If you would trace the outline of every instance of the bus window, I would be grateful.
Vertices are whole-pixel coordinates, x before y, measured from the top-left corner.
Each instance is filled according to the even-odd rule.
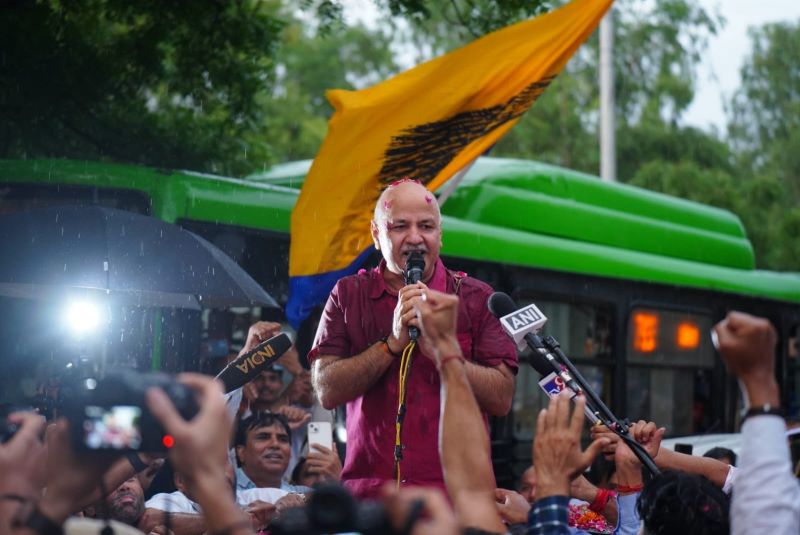
[[[612,365],[610,336],[612,331],[612,313],[610,308],[584,304],[537,300],[534,302],[548,319],[543,332],[556,338],[561,344],[562,350],[575,364],[581,373],[606,403],[610,403]],[[529,440],[533,438],[536,421],[539,411],[546,406],[547,400],[538,383],[541,378],[536,370],[526,363],[530,356],[530,350],[526,348],[520,355],[520,365],[517,380],[513,406],[514,435],[517,440]],[[532,300],[523,298],[518,300],[520,307],[529,304]]]
[[[651,308],[636,308],[631,311],[628,323],[627,348],[628,363],[627,374],[627,416],[632,420],[644,419],[654,421],[660,426],[665,426],[671,435],[695,434],[708,431],[711,424],[712,385],[711,374],[714,364],[714,356],[709,334],[712,324],[710,316],[700,314]]]

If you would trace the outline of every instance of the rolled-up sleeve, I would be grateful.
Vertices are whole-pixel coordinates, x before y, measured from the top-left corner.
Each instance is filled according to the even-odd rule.
[[[503,329],[499,321],[488,309],[488,299],[491,294],[491,288],[487,286],[486,291],[480,292],[480,296],[475,296],[476,304],[472,309],[475,316],[474,320],[478,327],[474,336],[473,347],[473,352],[476,362],[486,367],[495,367],[505,364],[516,374],[518,369],[518,355],[515,344]]]
[[[311,365],[318,356],[329,355],[343,357],[351,356],[349,338],[346,331],[345,315],[341,306],[342,298],[342,293],[347,291],[342,287],[342,281],[339,281],[331,292],[321,316],[313,346],[308,355],[308,361]]]

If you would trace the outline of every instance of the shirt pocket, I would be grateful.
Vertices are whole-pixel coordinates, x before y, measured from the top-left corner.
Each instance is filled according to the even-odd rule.
[[[472,337],[470,333],[457,333],[456,336],[463,355],[468,360],[473,360],[472,349]]]

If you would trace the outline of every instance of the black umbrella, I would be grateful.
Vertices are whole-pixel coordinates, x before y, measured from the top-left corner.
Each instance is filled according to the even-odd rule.
[[[30,298],[46,298],[65,293],[102,293],[122,303],[144,306],[188,308],[192,309],[263,305],[277,307],[277,303],[261,286],[227,255],[206,240],[182,228],[153,218],[119,210],[97,206],[61,206],[0,215],[0,295]]]

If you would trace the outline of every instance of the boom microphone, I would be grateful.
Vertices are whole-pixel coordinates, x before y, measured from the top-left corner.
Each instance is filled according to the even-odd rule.
[[[586,404],[584,410],[586,415],[593,424],[603,423],[624,441],[651,474],[656,475],[660,472],[653,459],[645,449],[627,434],[630,424],[616,417],[560,349],[558,342],[550,335],[543,339],[536,334],[548,319],[532,304],[517,310],[516,304],[504,293],[496,292],[489,297],[488,304],[489,310],[499,319],[503,328],[517,343],[521,350],[527,344],[533,351],[533,357],[530,364],[545,377],[538,382],[540,386],[551,398],[567,388],[574,395],[585,394]],[[551,371],[543,366],[544,361],[550,366]],[[536,355],[540,356],[545,360],[537,359]]]
[[[406,268],[404,272],[404,281],[406,285],[414,284],[420,281],[422,278],[425,267],[424,259],[421,253],[415,251],[410,254],[406,263]],[[417,340],[419,333],[419,329],[412,325],[408,330],[410,340]]]
[[[519,349],[524,349],[526,345],[533,351],[529,362],[544,378],[539,384],[549,396],[557,395],[565,386],[575,394],[580,394],[582,390],[579,385],[548,350],[537,333],[548,320],[534,304],[530,304],[520,309],[506,293],[496,292],[489,297],[488,306],[491,313],[498,318],[505,332],[516,342]],[[592,414],[587,409],[587,415]],[[592,420],[597,420],[595,415]]]
[[[267,367],[277,360],[292,347],[292,341],[286,333],[281,333],[261,343],[251,350],[240,356],[230,363],[215,377],[223,383],[225,394],[242,387],[253,379]]]

